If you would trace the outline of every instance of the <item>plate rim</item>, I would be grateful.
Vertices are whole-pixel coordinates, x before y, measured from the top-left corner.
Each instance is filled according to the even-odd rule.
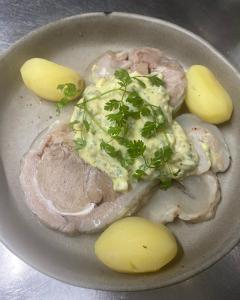
[[[77,14],[50,22],[31,31],[13,43],[8,49],[3,51],[0,55],[0,65],[5,57],[6,57],[27,41],[39,34],[43,33],[49,29],[56,28],[61,24],[67,23],[75,20],[93,17],[103,17],[107,18],[116,17],[130,18],[132,19],[150,21],[161,26],[164,26],[178,31],[201,43],[209,49],[230,68],[240,82],[240,72],[225,58],[223,54],[202,37],[183,27],[168,21],[155,17],[147,16],[139,14],[124,12],[116,12],[94,12]],[[137,289],[116,287],[110,287],[105,284],[98,284],[93,286],[91,283],[84,281],[79,281],[79,283],[74,283],[70,280],[64,279],[60,276],[53,273],[42,270],[39,266],[35,266],[35,264],[22,257],[22,254],[18,254],[8,243],[6,239],[3,238],[0,230],[0,242],[11,252],[17,257],[29,266],[41,273],[54,279],[56,279],[66,284],[78,287],[106,291],[112,291],[119,292],[152,290],[171,286],[196,276],[217,263],[221,259],[229,253],[240,241],[240,232],[235,238],[231,238],[228,246],[223,248],[224,249],[214,256],[214,259],[209,260],[198,268],[194,267],[188,271],[182,273],[162,285],[152,284],[152,286],[146,287],[141,287]]]

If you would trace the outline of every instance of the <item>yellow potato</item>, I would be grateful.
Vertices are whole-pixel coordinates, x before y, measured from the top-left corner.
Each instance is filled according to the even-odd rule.
[[[135,273],[152,272],[158,270],[172,260],[175,256],[177,252],[177,244],[174,237],[167,227],[161,224],[155,224],[149,221],[139,217],[129,217],[120,220],[114,223],[103,232],[95,243],[95,253],[102,263],[115,271],[129,273]]]
[[[52,101],[59,101],[63,97],[63,93],[57,89],[58,84],[63,84],[70,83],[75,84],[79,91],[78,95],[82,92],[84,85],[83,81],[78,73],[71,69],[47,60],[40,58],[33,58],[26,61],[21,68],[20,71],[24,82],[27,87],[40,97]],[[74,97],[72,100],[77,97]]]
[[[193,65],[187,72],[187,77],[188,83],[187,87],[186,104],[190,111],[209,123],[219,124],[226,121],[230,119],[232,113],[233,107],[232,101],[228,93],[218,81],[212,72],[207,68],[203,66],[199,65]]]

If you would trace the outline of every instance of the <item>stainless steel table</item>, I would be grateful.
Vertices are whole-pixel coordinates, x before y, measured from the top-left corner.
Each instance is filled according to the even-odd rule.
[[[169,0],[165,1],[137,0],[131,1],[115,0],[94,0],[90,1],[84,0],[46,0],[0,0],[0,52],[4,52],[12,43],[33,29],[60,18],[85,12],[96,11],[125,11],[154,16],[176,23],[198,34],[209,41],[219,50],[240,70],[240,1],[236,0],[202,1],[187,1]],[[24,263],[8,251],[4,246],[0,244],[0,300],[31,299],[38,300],[59,299],[95,299],[185,299],[203,300],[214,299],[226,299],[231,300],[240,299],[240,245],[236,246],[228,255],[208,270],[180,284],[162,289],[144,292],[124,293],[118,293],[89,290],[75,287],[59,282],[36,271]]]

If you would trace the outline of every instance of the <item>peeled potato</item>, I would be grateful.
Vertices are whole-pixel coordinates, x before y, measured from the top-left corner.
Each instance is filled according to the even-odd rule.
[[[103,232],[95,243],[95,253],[102,263],[114,270],[120,272],[133,273],[153,272],[158,270],[172,260],[175,256],[177,252],[177,244],[174,237],[167,227],[161,224],[155,224],[149,221],[139,217],[127,217],[114,223]]]
[[[76,85],[76,86],[79,91],[78,95],[82,92],[84,85],[83,81],[78,73],[71,69],[47,60],[40,58],[33,58],[26,61],[21,68],[20,71],[24,82],[27,87],[40,97],[50,101],[59,101],[63,96],[62,92],[56,88],[61,84],[71,83]],[[74,97],[72,100],[77,97]]]
[[[219,124],[224,122],[230,119],[232,113],[233,107],[232,101],[228,93],[218,81],[215,77],[213,73],[207,68],[203,66],[199,65],[193,65],[187,72],[187,77],[188,83],[187,87],[186,104],[190,111],[204,120],[210,123]]]

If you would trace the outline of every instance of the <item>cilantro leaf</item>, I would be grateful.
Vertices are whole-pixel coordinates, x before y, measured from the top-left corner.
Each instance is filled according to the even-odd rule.
[[[141,131],[141,135],[146,138],[150,138],[154,136],[155,135],[156,135],[158,128],[156,123],[151,121],[146,121],[148,122],[145,122],[144,126]]]
[[[104,110],[109,111],[111,111],[115,109],[119,108],[120,104],[120,101],[113,99],[111,100],[110,100],[105,104],[104,109]]]
[[[124,114],[120,111],[119,112],[111,114],[109,114],[107,115],[107,119],[112,122],[114,122],[118,125],[121,126],[126,123],[126,119]]]
[[[105,151],[108,155],[114,158],[121,159],[122,159],[122,154],[120,150],[116,150],[115,147],[114,147],[108,143],[107,143],[102,140],[101,145],[100,143],[100,148]]]
[[[121,105],[119,109],[122,114],[126,115],[126,118],[128,113],[129,113],[129,106],[122,104],[124,105]]]
[[[131,83],[132,81],[132,80],[128,72],[127,71],[127,70],[120,68],[121,69],[117,69],[114,74],[117,79],[119,79],[120,82],[119,82],[121,86],[125,87]]]
[[[128,114],[128,116],[136,120],[140,119],[140,112],[138,111],[130,111]]]
[[[116,139],[114,140],[118,140],[116,141],[121,145],[125,146],[126,148],[129,144],[131,142],[127,139],[123,137],[118,136],[114,138]]]
[[[142,88],[146,88],[146,85],[143,81],[136,77],[134,77],[134,78]]]
[[[118,136],[119,135],[121,131],[121,127],[114,126],[116,127],[112,126],[108,128],[108,132],[111,136],[115,137],[113,136]]]
[[[164,86],[165,84],[165,82],[156,75],[151,75],[153,76],[147,76],[148,79],[151,84],[151,85],[159,87],[160,86]]]
[[[86,145],[87,143],[85,139],[81,138],[77,138],[74,142],[75,142],[75,148],[77,151],[83,149]]]
[[[68,83],[64,84],[59,84],[57,87],[57,89],[61,91],[63,94],[64,95],[62,99],[56,103],[56,110],[58,115],[59,115],[61,111],[70,101],[71,100],[76,97],[79,91],[77,89],[76,85],[72,83]]]
[[[77,96],[78,92],[76,85],[72,83],[67,83],[65,84],[61,84],[57,86],[57,89],[61,90],[63,93],[65,97],[72,98]]]
[[[119,111],[115,113],[107,115],[107,119],[112,122],[115,122],[118,126],[122,126],[126,125],[127,120],[130,115],[129,112],[129,107],[126,105],[122,104],[119,108]]]
[[[172,148],[168,145],[166,145],[159,149],[160,150],[155,151],[154,156],[151,160],[151,165],[156,168],[158,168],[170,160],[173,154],[173,152]]]
[[[142,116],[149,116],[151,113],[150,109],[146,106],[144,106],[141,108],[141,112]]]
[[[127,98],[126,101],[130,103],[135,107],[136,107],[140,108],[138,107],[142,106],[143,102],[143,100],[140,96],[136,91],[131,92],[129,93]]]
[[[146,146],[142,140],[136,140],[132,141],[129,141],[127,145],[127,151],[130,157],[135,158],[136,158],[143,155],[145,150],[146,150]]]

